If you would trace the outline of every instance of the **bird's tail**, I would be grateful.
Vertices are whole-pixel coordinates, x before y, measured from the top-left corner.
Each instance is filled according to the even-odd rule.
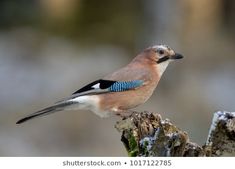
[[[66,101],[68,102],[60,102],[54,105],[41,110],[31,114],[23,118],[16,122],[16,124],[20,124],[34,118],[47,115],[53,113],[60,111],[65,110],[65,108],[75,103],[71,101]]]

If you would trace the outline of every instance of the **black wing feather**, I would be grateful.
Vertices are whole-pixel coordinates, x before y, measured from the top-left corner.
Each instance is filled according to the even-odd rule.
[[[81,93],[92,90],[93,88],[94,90],[93,86],[97,84],[100,84],[100,89],[106,89],[113,85],[116,81],[106,80],[98,79],[100,80],[97,80],[83,87],[72,94],[73,95]]]

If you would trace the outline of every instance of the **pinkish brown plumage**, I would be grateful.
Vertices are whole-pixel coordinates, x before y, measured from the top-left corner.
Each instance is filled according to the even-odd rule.
[[[22,119],[17,122],[17,124],[21,123],[36,117],[41,116],[60,111],[69,110],[76,110],[83,109],[90,110],[101,117],[106,117],[112,114],[117,114],[123,116],[129,115],[129,110],[137,106],[146,102],[151,96],[157,86],[162,75],[165,70],[170,62],[176,59],[181,59],[183,56],[174,52],[171,48],[165,45],[158,45],[146,49],[141,53],[134,58],[128,65],[110,74],[99,80],[93,82],[85,86],[74,93],[69,97],[61,101],[50,107],[41,110],[29,115]]]

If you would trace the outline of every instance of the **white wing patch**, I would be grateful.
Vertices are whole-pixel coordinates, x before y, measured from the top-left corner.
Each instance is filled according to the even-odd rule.
[[[100,89],[100,83],[98,83],[92,86],[94,89]]]

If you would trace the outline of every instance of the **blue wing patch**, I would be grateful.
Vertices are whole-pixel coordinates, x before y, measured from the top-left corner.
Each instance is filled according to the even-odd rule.
[[[141,86],[142,84],[143,86],[143,81],[141,80],[136,80],[132,81],[128,81],[120,82],[116,82],[109,87],[109,91],[112,92],[120,92],[136,88]]]

